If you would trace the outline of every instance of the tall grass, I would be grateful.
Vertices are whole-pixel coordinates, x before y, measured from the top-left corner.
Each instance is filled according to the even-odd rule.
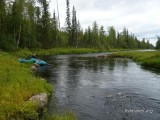
[[[114,53],[110,56],[117,57],[125,57],[130,58],[138,62],[142,65],[147,67],[151,67],[157,69],[159,69],[160,71],[160,51],[155,51],[141,52],[135,51],[137,52],[122,52]]]
[[[45,116],[41,119],[44,120],[77,120],[77,118],[73,112],[67,111],[69,112],[63,112],[65,113],[58,115],[60,114],[55,113],[54,115],[47,115],[49,114],[43,115]]]
[[[52,86],[47,83],[39,78],[33,76],[31,70],[29,66],[24,64],[20,64],[17,60],[17,58],[13,56],[3,52],[0,52],[0,120],[7,120],[11,119],[20,120],[32,118],[33,119],[38,119],[37,107],[38,107],[35,103],[29,102],[28,99],[32,96],[39,93],[44,92],[48,94],[50,94],[51,91],[52,93]]]
[[[10,53],[12,54],[19,57],[28,57],[26,56],[33,54],[31,53],[36,53],[38,55],[50,55],[65,54],[81,54],[92,53],[96,53],[104,51],[107,51],[105,50],[90,48],[53,48],[51,49],[46,49],[48,50],[44,49],[31,49],[33,50],[26,49],[22,49],[18,51]]]
[[[31,119],[33,120],[37,120],[39,119],[38,114],[38,104],[37,104],[27,100],[33,95],[44,92],[48,94],[49,96],[52,91],[53,87],[45,81],[40,78],[34,77],[30,68],[30,64],[22,64],[18,62],[18,58],[14,56],[4,52],[0,52],[0,120],[27,120]],[[46,120],[75,120],[76,118],[73,112],[67,112],[61,115],[55,114],[51,116],[50,115],[46,115],[41,119]],[[20,56],[23,54],[25,58],[27,56],[32,53],[27,49],[25,50],[18,51],[18,53],[14,53],[16,56],[16,54]]]

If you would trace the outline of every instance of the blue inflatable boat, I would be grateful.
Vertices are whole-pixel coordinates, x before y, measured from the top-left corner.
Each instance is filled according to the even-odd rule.
[[[32,58],[28,60],[24,59],[25,58],[21,58],[20,57],[19,62],[24,63],[34,63],[38,60],[34,58]]]
[[[42,66],[47,64],[45,61],[41,60],[36,60],[36,62],[34,62],[40,66]]]
[[[34,63],[40,66],[41,66],[48,64],[44,61],[39,59],[32,58],[28,60],[24,59],[25,58],[21,58],[20,57],[19,62],[24,63]]]

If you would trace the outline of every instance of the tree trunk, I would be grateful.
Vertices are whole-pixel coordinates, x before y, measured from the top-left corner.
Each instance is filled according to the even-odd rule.
[[[18,37],[17,44],[17,49],[19,49],[19,45],[21,37],[21,21],[20,24],[20,28]]]

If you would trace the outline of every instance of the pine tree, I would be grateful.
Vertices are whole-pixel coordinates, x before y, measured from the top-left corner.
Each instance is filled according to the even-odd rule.
[[[101,26],[99,32],[99,40],[100,46],[98,47],[102,48],[106,48],[107,46],[107,42],[106,44],[105,37],[106,37],[105,34],[104,28],[105,27]]]
[[[70,6],[69,0],[66,0],[67,9],[66,10],[66,17],[67,15],[66,19],[66,23],[67,25],[66,30],[68,34],[68,44],[71,45],[72,44],[71,37],[71,25],[70,12],[70,8],[69,4]]]
[[[5,31],[6,27],[6,19],[7,21],[6,16],[6,11],[5,6],[6,8],[5,2],[6,1],[2,0],[0,2],[0,49],[6,49],[7,47],[8,41],[5,41],[6,37],[5,39],[6,35],[6,29]]]
[[[110,46],[114,48],[117,46],[116,39],[116,32],[114,27],[112,26],[108,28],[108,37]]]
[[[44,48],[48,48],[51,47],[52,44],[50,43],[52,43],[51,38],[51,33],[50,35],[51,31],[50,33],[51,28],[49,27],[51,27],[50,22],[49,5],[50,4],[46,1],[48,0],[43,0],[42,7],[43,7],[42,18],[42,29],[41,33],[42,31],[41,36],[42,34],[41,38],[41,42]]]
[[[118,31],[117,36],[117,48],[120,48],[120,33]]]
[[[89,26],[88,28],[87,39],[88,37],[87,42],[88,40],[87,44],[91,47],[93,47],[93,37],[91,27]]]
[[[52,31],[53,29],[52,33],[53,45],[54,46],[59,46],[60,44],[58,40],[58,23],[56,17],[55,10],[53,14],[52,25]]]
[[[77,47],[79,47],[79,46],[83,41],[83,31],[80,24],[79,20],[78,19],[77,26]]]
[[[98,25],[96,21],[93,23],[92,32],[92,39],[93,47],[98,48],[99,46],[99,42],[98,44],[99,40],[99,34],[98,36],[99,32]]]
[[[157,38],[158,39],[156,43],[156,49],[160,49],[160,37],[158,35]]]
[[[2,0],[0,2],[0,34],[4,33],[3,34],[5,33],[5,26],[6,22],[5,24],[6,16],[6,11],[5,6],[5,2],[6,1]]]
[[[74,6],[73,5],[72,16],[72,21],[71,34],[72,35],[71,38],[71,46],[73,47],[77,47],[77,24],[76,11]]]
[[[16,44],[16,48],[19,49],[20,46],[21,48],[23,44],[22,39],[23,20],[24,9],[25,1],[23,0],[15,0],[13,4],[12,11],[12,18],[13,20],[12,25],[13,23],[13,28],[14,40]]]
[[[24,39],[25,44],[24,47],[33,48],[33,47],[37,47],[38,41],[36,38],[36,29],[35,24],[36,26],[35,11],[35,1],[33,0],[28,0],[26,4],[26,11],[27,9],[24,21],[25,23],[24,28],[26,29],[23,29],[24,33],[25,41]]]

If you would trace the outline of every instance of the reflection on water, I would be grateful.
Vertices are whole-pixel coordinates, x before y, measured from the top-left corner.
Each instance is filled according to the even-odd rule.
[[[50,83],[55,84],[55,92],[50,101],[49,106],[49,113],[58,112],[62,112],[66,110],[70,110],[74,111],[77,115],[79,120],[159,120],[160,116],[160,76],[158,72],[151,72],[143,68],[135,63],[129,59],[115,58],[102,58],[97,57],[98,53],[93,55],[66,55],[50,56],[42,58],[52,65],[46,68],[38,71],[40,74],[48,79]]]

